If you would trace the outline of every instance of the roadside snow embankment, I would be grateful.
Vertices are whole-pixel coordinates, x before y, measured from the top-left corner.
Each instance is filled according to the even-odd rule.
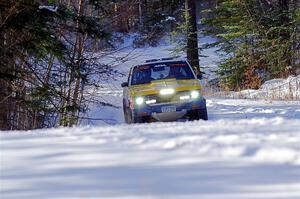
[[[300,195],[300,172],[299,168],[300,162],[299,146],[300,140],[299,120],[278,118],[262,119],[257,118],[246,120],[227,120],[146,124],[99,127],[66,128],[27,132],[9,132],[0,134],[1,159],[0,178],[0,192],[1,198],[29,198],[33,199],[48,198],[132,198],[151,198],[226,199],[298,199]]]
[[[233,92],[229,93],[229,97],[240,98],[261,99],[282,100],[300,100],[300,75],[296,76],[290,76],[289,78],[285,79],[274,79],[266,82],[262,85],[260,89],[256,90],[244,90],[240,92]]]

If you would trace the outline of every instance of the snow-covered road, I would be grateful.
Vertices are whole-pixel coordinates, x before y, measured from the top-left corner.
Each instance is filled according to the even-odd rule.
[[[89,127],[41,130],[29,132],[9,132],[0,134],[1,159],[0,178],[0,197],[6,199],[33,198],[104,198],[158,198],[233,199],[254,198],[267,199],[300,199],[300,102],[272,102],[248,100],[237,100],[217,98],[212,98],[207,101],[211,121],[160,123],[129,125],[124,124],[104,127]]]

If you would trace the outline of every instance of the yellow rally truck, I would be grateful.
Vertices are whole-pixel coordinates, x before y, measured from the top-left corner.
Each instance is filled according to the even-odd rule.
[[[184,118],[191,120],[207,120],[208,118],[207,114],[206,101],[202,95],[200,82],[189,63],[184,60],[179,60],[162,59],[158,60],[149,60],[144,64],[138,65],[131,68],[129,74],[127,82],[122,83],[123,91],[123,110],[126,123],[140,123],[156,121],[175,121],[179,119]]]

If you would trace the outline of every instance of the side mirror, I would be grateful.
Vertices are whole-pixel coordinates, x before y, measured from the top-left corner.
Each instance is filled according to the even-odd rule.
[[[197,79],[201,79],[200,80],[203,78],[202,74],[198,74],[200,75],[197,75]]]
[[[121,84],[121,87],[125,88],[123,87],[128,87],[128,82],[124,82]]]

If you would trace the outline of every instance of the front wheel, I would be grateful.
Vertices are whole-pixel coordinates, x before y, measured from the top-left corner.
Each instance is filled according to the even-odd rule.
[[[130,124],[130,111],[127,107],[123,105],[123,110],[125,122],[128,124]]]
[[[201,109],[199,112],[199,119],[206,120],[208,120],[207,108],[205,106],[205,109]]]
[[[147,122],[143,119],[145,118],[139,117],[134,117],[130,109],[126,109],[125,116],[125,120],[127,124],[142,123]]]
[[[198,120],[202,119],[200,120],[208,120],[208,117],[207,110],[205,107],[204,109],[194,110],[189,113],[189,120],[191,121]]]

